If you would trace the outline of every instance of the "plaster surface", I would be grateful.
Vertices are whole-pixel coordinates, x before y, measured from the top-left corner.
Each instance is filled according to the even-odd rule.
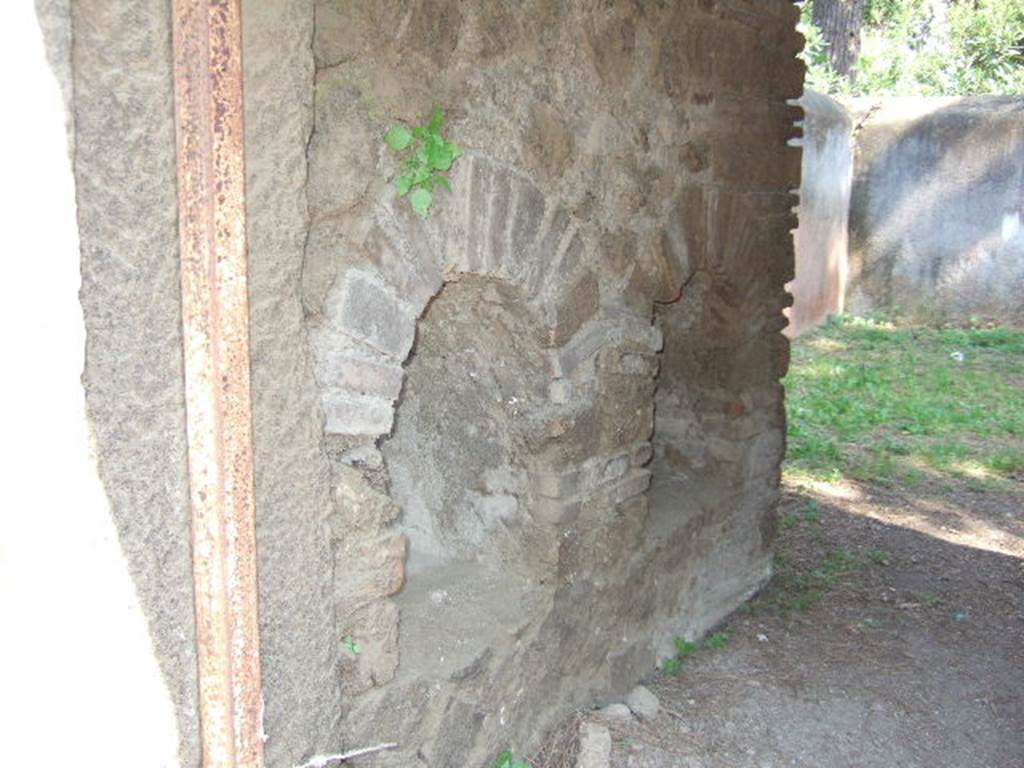
[[[882,310],[930,322],[963,322],[988,320],[1017,325],[1024,323],[1024,232],[1020,226],[1024,211],[1024,101],[1018,97],[971,97],[956,99],[889,99],[877,105],[865,103],[857,105],[865,120],[858,132],[850,220],[850,273],[846,300],[851,310],[860,313]]]
[[[793,305],[787,312],[790,324],[785,333],[792,338],[817,327],[830,315],[843,312],[848,265],[848,228],[853,162],[852,134],[853,124],[845,108],[830,97],[811,91],[805,91],[800,103],[804,111],[803,136],[800,140],[802,159],[798,229],[795,233],[796,277],[787,287],[793,295]]]

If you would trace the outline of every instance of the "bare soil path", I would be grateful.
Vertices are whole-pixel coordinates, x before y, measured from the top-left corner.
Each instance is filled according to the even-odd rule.
[[[898,489],[810,482],[800,485],[789,483],[779,513],[776,576],[768,589],[719,629],[729,637],[725,648],[704,648],[687,657],[677,675],[656,674],[647,685],[661,700],[661,713],[652,721],[612,719],[591,712],[580,716],[608,723],[613,739],[612,768],[780,768],[784,767],[859,768],[1024,768],[1024,492],[997,493],[943,485]],[[568,749],[554,765],[568,765]]]

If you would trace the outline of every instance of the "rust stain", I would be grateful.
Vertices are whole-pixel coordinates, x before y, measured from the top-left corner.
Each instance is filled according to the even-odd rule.
[[[261,767],[263,760],[252,455],[245,220],[243,107],[239,0],[173,0],[175,88],[182,307],[200,713],[204,767]]]

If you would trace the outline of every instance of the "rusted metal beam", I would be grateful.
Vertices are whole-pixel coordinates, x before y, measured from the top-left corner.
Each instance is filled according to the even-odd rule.
[[[263,757],[250,401],[240,10],[239,0],[173,0],[174,55],[182,309],[199,692],[203,764],[209,768],[263,766]]]

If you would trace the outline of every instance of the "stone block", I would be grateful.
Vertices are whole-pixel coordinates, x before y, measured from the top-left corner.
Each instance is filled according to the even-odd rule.
[[[415,314],[419,314],[433,296],[441,289],[443,282],[440,256],[429,252],[430,245],[422,242],[419,254],[405,244],[396,236],[389,236],[380,226],[375,226],[370,231],[364,244],[370,261],[378,269],[380,277],[395,289],[396,293],[407,303]],[[413,237],[417,233],[408,233]]]
[[[535,521],[542,524],[557,525],[565,525],[575,520],[580,511],[581,505],[578,500],[561,500],[539,497],[533,504],[530,510],[532,516]]]
[[[340,674],[346,695],[353,695],[387,683],[393,679],[399,663],[398,637],[399,625],[399,610],[391,600],[377,600],[366,605],[339,621],[337,638],[340,648]],[[348,637],[359,649],[359,653],[354,653],[346,641]]]
[[[417,317],[411,308],[396,296],[393,291],[373,276],[360,270],[350,270],[343,278],[340,288],[337,292],[333,290],[328,298],[328,322],[337,329],[361,341],[399,361],[403,361],[408,354],[414,341]]]
[[[601,716],[613,721],[628,722],[633,720],[632,712],[626,704],[616,702],[608,705],[598,711]]]
[[[636,354],[627,352],[618,357],[618,364],[616,367],[619,372],[623,374],[653,378],[658,371],[659,363],[658,359],[653,354],[649,355]]]
[[[653,456],[653,447],[651,443],[643,443],[632,450],[632,465],[635,467],[642,467],[647,465],[651,460]]]
[[[486,265],[488,273],[492,274],[504,271],[509,258],[510,247],[508,230],[512,191],[512,178],[508,171],[496,169],[492,172],[490,202],[488,216],[488,241]]]
[[[608,321],[595,320],[582,327],[567,344],[562,347],[555,355],[556,373],[562,377],[569,377],[587,359],[593,356],[607,344],[614,340],[617,330],[614,324]]]
[[[473,508],[475,513],[481,520],[488,521],[507,520],[515,517],[519,507],[518,499],[512,494],[495,494],[482,496],[474,499]]]
[[[538,295],[553,273],[551,268],[559,254],[562,242],[571,226],[571,221],[567,213],[562,209],[558,209],[552,214],[545,230],[535,251],[527,283],[527,293],[532,296]]]
[[[685,230],[685,221],[678,208],[672,211],[661,238],[660,247],[656,251],[656,260],[662,276],[662,282],[666,287],[665,295],[673,295],[688,281],[696,266],[695,254],[691,254]]]
[[[554,346],[562,346],[578,331],[581,326],[596,315],[600,307],[600,287],[596,277],[592,271],[586,270],[560,300],[555,310],[554,324],[548,331],[548,342]]]
[[[531,476],[535,490],[539,495],[551,499],[564,499],[576,495],[580,488],[580,472],[576,468],[562,472],[537,472]]]
[[[456,161],[449,173],[449,180],[452,190],[450,197],[443,191],[441,198],[437,200],[431,214],[424,223],[438,251],[444,273],[451,274],[466,271],[466,258],[469,222],[468,215],[472,189],[472,169],[473,157],[468,154]]]
[[[361,471],[347,466],[338,467],[334,485],[334,495],[337,512],[331,516],[328,522],[334,538],[340,542],[352,536],[354,532],[371,533],[397,519],[401,511],[397,504],[387,495],[372,487]]]
[[[367,605],[396,593],[401,590],[405,582],[404,564],[408,544],[405,534],[397,535],[374,535],[359,537],[350,536],[341,549],[339,564],[345,569],[343,577],[334,583],[336,614],[340,624]]]
[[[471,167],[467,235],[464,259],[462,264],[464,271],[477,274],[488,274],[490,266],[489,258],[490,242],[490,215],[493,173],[492,164],[481,158],[473,158]]]
[[[563,115],[549,104],[537,100],[531,106],[523,143],[524,159],[528,168],[541,180],[554,180],[560,178],[576,153],[575,141],[572,130],[567,126]]]
[[[582,237],[574,228],[563,239],[554,253],[550,261],[545,265],[546,277],[539,287],[539,293],[542,303],[549,305],[557,304],[561,299],[565,285],[578,270],[583,262],[585,254],[585,245]]]
[[[321,401],[324,414],[324,430],[326,434],[379,436],[387,434],[391,431],[394,415],[394,406],[391,400],[377,397],[356,395],[346,390],[331,388],[323,391]]]
[[[649,488],[651,480],[651,472],[645,468],[631,471],[612,485],[601,488],[592,498],[610,506],[614,506],[643,493]]]
[[[564,379],[556,379],[549,384],[548,389],[548,396],[550,401],[555,404],[566,404],[572,399],[573,393],[573,385],[571,381]]]
[[[617,480],[625,475],[630,467],[630,458],[628,454],[622,454],[611,459],[606,462],[601,475],[601,479],[606,482]]]
[[[394,400],[399,396],[404,378],[403,368],[392,362],[361,356],[345,347],[340,349],[325,347],[325,339],[331,334],[318,334],[314,343],[315,371],[318,382],[323,389],[334,389],[345,390],[353,394],[378,397],[383,399]]]
[[[530,182],[520,179],[516,186],[516,203],[510,229],[510,246],[506,263],[511,277],[522,279],[525,275],[525,271],[529,266],[527,262],[532,253],[532,248],[542,224],[546,208],[546,200],[540,190]]]
[[[660,703],[658,699],[649,689],[642,685],[638,685],[632,689],[626,698],[626,704],[633,713],[643,720],[652,720],[656,718],[660,711]]]
[[[580,727],[580,736],[579,751],[576,763],[576,768],[607,768],[610,764],[612,740],[608,727],[599,723],[583,722]]]

